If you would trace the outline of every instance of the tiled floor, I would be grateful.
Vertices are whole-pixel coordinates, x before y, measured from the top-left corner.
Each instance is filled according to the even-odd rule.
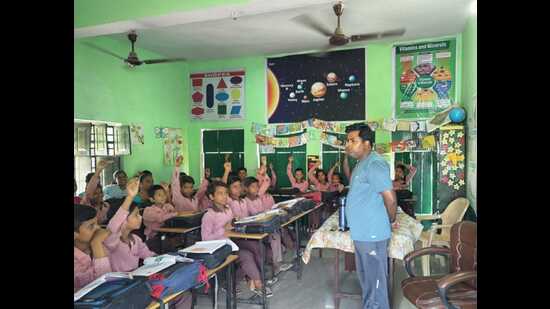
[[[316,251],[309,264],[304,265],[302,280],[298,282],[295,272],[289,271],[280,275],[279,280],[272,288],[274,296],[269,299],[269,308],[274,309],[334,308],[334,303],[332,293],[334,285],[334,251],[326,248],[321,259]],[[409,301],[404,298],[401,289],[401,281],[408,277],[402,262],[396,259],[393,304],[393,309],[415,308]],[[344,260],[341,256],[341,291],[353,293],[360,293],[360,286],[355,272],[343,272],[344,266]],[[360,309],[360,301],[351,299],[342,299],[340,303],[340,309]],[[212,300],[205,296],[200,296],[196,308],[212,308]],[[219,292],[218,308],[225,308],[225,293]],[[438,259],[434,259],[432,270],[439,272],[444,271],[440,264]],[[262,308],[258,305],[252,305],[239,303],[236,308]],[[245,291],[240,297],[251,295],[244,284],[240,284],[241,289]],[[290,260],[292,256],[288,255],[286,260]]]

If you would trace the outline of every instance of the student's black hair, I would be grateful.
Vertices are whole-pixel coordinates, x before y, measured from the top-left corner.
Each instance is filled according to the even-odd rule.
[[[151,172],[148,170],[144,170],[143,169],[142,174],[150,175],[152,177],[153,176],[152,172]]]
[[[242,170],[244,170],[247,174],[247,169],[244,167],[240,167],[237,171],[237,173],[241,171]]]
[[[317,169],[315,173],[315,177],[318,178],[319,173],[322,172],[325,174],[325,179],[327,175],[324,170],[320,169]]]
[[[96,217],[97,213],[96,209],[90,206],[86,205],[78,204],[74,204],[74,232],[79,232],[79,228],[83,223],[84,222],[92,219]]]
[[[215,192],[217,187],[222,187],[227,188],[227,186],[224,182],[215,180],[210,182],[207,188],[207,190],[206,192],[209,199],[210,197],[210,195],[214,195]]]
[[[398,168],[402,169],[402,170],[404,173],[407,172],[407,168],[404,164],[400,163],[398,163],[398,165],[397,163],[395,167],[396,169]]]
[[[338,176],[341,184],[343,181],[342,175],[338,172],[333,172],[332,176]]]
[[[154,185],[149,189],[148,194],[150,197],[154,197],[155,192],[158,190],[164,190],[164,188],[160,185]],[[167,193],[166,191],[165,193]]]
[[[251,184],[255,183],[259,183],[258,179],[254,177],[250,176],[248,177],[246,177],[244,181],[244,185],[247,189]]]
[[[85,178],[86,185],[87,184],[88,184],[93,176],[94,176],[95,173],[91,172],[87,174]]]
[[[116,182],[116,179],[119,174],[123,174],[127,176],[126,172],[123,170],[116,170],[113,174],[113,178]]]
[[[140,184],[142,182],[143,182],[144,179],[149,176],[150,177],[152,178],[152,174],[150,172],[148,173],[142,172],[139,177]]]
[[[180,177],[186,176],[188,175],[184,172],[180,172],[179,175],[180,179],[182,178]]]
[[[359,138],[360,136],[363,141],[369,141],[369,142],[372,148],[375,142],[375,132],[371,130],[370,126],[364,123],[356,123],[346,127],[345,132],[348,133],[354,131],[359,131]]]
[[[301,168],[296,168],[294,172],[297,173],[295,172],[302,171],[300,172],[304,173],[304,170]]]
[[[228,178],[228,180],[227,185],[229,186],[236,182],[240,182],[241,180],[238,176],[234,175],[233,175]]]
[[[191,176],[187,175],[186,175],[182,177],[180,177],[180,186],[182,186],[186,183],[191,183],[193,185],[195,184],[194,180]]]

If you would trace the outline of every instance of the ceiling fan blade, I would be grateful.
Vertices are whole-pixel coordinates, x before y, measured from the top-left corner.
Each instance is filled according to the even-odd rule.
[[[115,57],[121,60],[126,60],[125,58],[118,55],[110,51],[96,45],[92,43],[86,42],[83,43],[83,44],[88,46],[89,47],[104,53]]]
[[[155,64],[160,63],[177,62],[185,61],[188,59],[182,58],[175,58],[173,59],[157,59],[143,60],[142,62],[146,64]]]
[[[312,30],[316,31],[316,32],[321,34],[324,36],[329,37],[333,35],[333,32],[329,30],[321,23],[317,20],[310,16],[306,14],[303,14],[291,19],[294,22]]]
[[[402,28],[398,29],[380,32],[364,34],[354,35],[353,34],[350,38],[352,42],[369,40],[380,39],[388,37],[400,36],[404,34],[406,29]]]

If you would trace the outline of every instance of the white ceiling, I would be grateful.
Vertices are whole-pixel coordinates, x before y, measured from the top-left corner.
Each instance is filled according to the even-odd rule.
[[[322,22],[332,32],[336,26],[336,19],[332,7],[335,1],[319,0],[256,0],[246,5],[217,7],[198,11],[179,13],[133,21],[128,21],[86,28],[75,29],[75,38],[103,35],[128,42],[126,32],[131,29],[138,29],[138,40],[136,46],[147,49],[168,57],[184,57],[191,60],[280,54],[322,50],[328,46],[328,38],[296,23],[292,19],[304,13]],[[406,28],[405,36],[387,40],[396,41],[408,41],[417,39],[457,34],[463,31],[469,12],[469,7],[472,0],[346,0],[344,4],[344,12],[342,18],[342,27],[347,35],[368,33],[401,28]],[[347,47],[364,46],[366,42],[347,44]],[[237,14],[236,21],[230,17]]]

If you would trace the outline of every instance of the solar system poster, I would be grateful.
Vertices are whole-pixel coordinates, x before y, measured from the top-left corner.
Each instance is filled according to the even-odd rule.
[[[191,119],[200,120],[223,120],[244,119],[245,93],[245,70],[235,70],[233,71],[210,72],[202,73],[194,73],[190,74],[191,96]]]
[[[451,106],[456,100],[456,81],[455,76],[456,64],[455,39],[395,46],[395,74],[394,79],[395,119],[427,119]]]
[[[338,121],[361,120],[366,119],[365,108],[366,103],[365,90],[365,48],[315,54],[294,55],[267,59],[267,105],[268,123],[289,123],[298,122],[314,118],[327,121]]]

